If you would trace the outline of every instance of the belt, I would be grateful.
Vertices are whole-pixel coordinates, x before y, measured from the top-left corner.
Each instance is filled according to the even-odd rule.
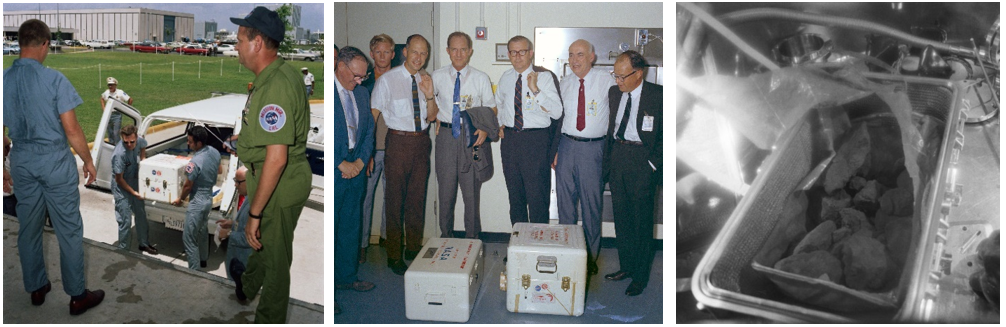
[[[417,132],[408,132],[391,129],[388,130],[388,133],[395,135],[406,136],[423,136],[428,135],[429,128],[425,129],[425,130]]]
[[[588,138],[578,137],[563,133],[563,135],[575,141],[582,142],[589,142],[600,141],[605,139],[605,136],[603,136],[595,138]]]
[[[450,123],[440,122],[440,126],[444,128],[452,128],[452,124]]]
[[[506,130],[508,130],[516,132],[529,132],[543,130],[547,128],[524,128],[519,130],[515,128],[511,127],[505,127]]]
[[[620,140],[616,140],[616,142],[625,145],[637,146],[641,146],[644,144],[640,141],[636,141]]]

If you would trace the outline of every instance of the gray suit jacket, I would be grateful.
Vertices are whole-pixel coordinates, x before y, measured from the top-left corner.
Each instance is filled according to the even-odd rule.
[[[492,149],[490,142],[494,142],[499,141],[499,136],[497,132],[499,129],[499,125],[497,117],[490,107],[477,107],[466,110],[471,120],[470,124],[476,129],[488,132],[487,142],[480,146],[478,152],[480,158],[477,162],[472,155],[465,156],[477,172],[477,177],[480,182],[485,182],[491,179],[494,171]],[[464,133],[468,137],[475,137],[475,136]]]

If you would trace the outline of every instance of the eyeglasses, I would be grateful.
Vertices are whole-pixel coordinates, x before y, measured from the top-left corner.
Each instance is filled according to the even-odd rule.
[[[510,56],[517,56],[518,54],[521,56],[526,56],[530,50],[528,49],[524,49],[526,50],[510,50],[509,52]]]
[[[233,179],[234,183],[238,185],[239,185],[247,180],[241,180]]]
[[[371,73],[366,71],[363,75],[359,75],[352,71],[348,65],[344,62],[343,61],[341,66],[348,70],[353,76],[354,80],[358,82],[359,83],[366,81],[369,77]]]
[[[610,73],[613,78],[617,81],[623,81],[634,74],[640,70],[634,70],[632,73],[622,76],[617,75],[614,71],[611,71]]]
[[[121,141],[125,144],[134,144],[138,141]]]

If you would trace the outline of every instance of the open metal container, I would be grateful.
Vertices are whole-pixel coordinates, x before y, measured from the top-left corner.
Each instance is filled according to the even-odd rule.
[[[926,302],[937,290],[928,289],[929,280],[940,276],[940,255],[946,242],[947,216],[952,206],[959,202],[959,188],[956,184],[956,162],[964,143],[962,130],[966,116],[960,85],[946,80],[866,73],[871,81],[895,86],[896,90],[906,92],[912,111],[912,120],[925,141],[920,145],[918,190],[915,195],[914,230],[909,252],[896,287],[888,293],[897,307],[886,311],[846,313],[797,301],[784,295],[766,276],[752,268],[752,264],[780,224],[784,202],[797,190],[800,182],[818,162],[814,154],[821,152],[813,117],[814,110],[809,111],[800,122],[786,131],[773,146],[773,152],[763,163],[757,177],[697,267],[692,280],[692,292],[701,305],[729,310],[783,322],[859,322],[924,321],[931,306]],[[884,119],[882,113],[856,113],[862,119]]]

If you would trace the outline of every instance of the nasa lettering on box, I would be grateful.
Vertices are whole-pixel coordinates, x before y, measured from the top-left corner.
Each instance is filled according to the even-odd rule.
[[[410,266],[404,277],[406,314],[407,319],[418,320],[460,322],[467,322],[473,310],[482,280],[483,246],[481,240],[467,239],[445,239],[435,238],[429,240]]]
[[[139,169],[139,191],[145,200],[172,202],[178,198],[187,176],[185,169],[191,158],[166,154],[158,154],[140,162]]]

